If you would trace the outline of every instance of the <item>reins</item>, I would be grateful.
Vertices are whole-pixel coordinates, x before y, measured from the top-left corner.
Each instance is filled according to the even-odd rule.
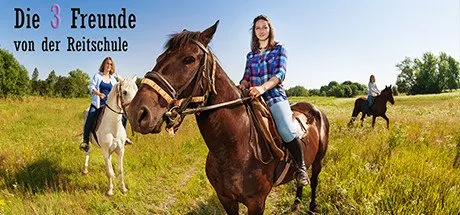
[[[174,122],[178,117],[182,117],[189,114],[194,114],[235,104],[242,104],[252,97],[246,97],[222,103],[206,106],[210,93],[217,95],[215,88],[215,83],[216,61],[214,55],[209,50],[209,49],[200,42],[196,40],[191,40],[204,52],[204,56],[198,68],[192,78],[179,90],[175,90],[173,86],[160,74],[154,71],[149,72],[141,82],[143,84],[150,86],[155,91],[164,99],[165,99],[168,105],[168,110],[164,115]],[[202,81],[202,77],[206,79],[208,83],[206,87],[204,95],[200,96],[190,96],[197,92],[199,87],[204,88]],[[195,83],[191,95],[185,98],[178,98],[192,83]],[[192,103],[198,103],[198,108],[187,108]],[[210,59],[211,68],[207,69],[208,59]]]

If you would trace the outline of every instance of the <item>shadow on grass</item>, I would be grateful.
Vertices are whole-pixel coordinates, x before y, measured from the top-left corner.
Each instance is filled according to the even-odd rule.
[[[69,182],[67,175],[69,175],[69,171],[61,168],[55,161],[45,158],[36,161],[30,164],[19,170],[16,174],[12,175],[3,174],[7,188],[11,190],[25,192],[30,192],[34,194],[39,192],[50,191],[54,192],[59,191],[68,190],[68,186]]]
[[[195,207],[191,210],[186,213],[188,215],[203,215],[226,214],[225,211],[222,206],[216,195],[214,193],[214,195],[205,201],[201,201],[197,202]],[[240,212],[243,206],[240,205]]]
[[[459,168],[460,166],[460,137],[458,137],[457,140],[456,151],[456,155],[454,159],[453,166],[455,168]]]

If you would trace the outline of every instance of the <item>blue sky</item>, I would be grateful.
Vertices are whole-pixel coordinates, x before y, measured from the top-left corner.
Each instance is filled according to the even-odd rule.
[[[210,45],[228,75],[235,81],[239,81],[243,73],[246,55],[249,50],[251,21],[257,15],[264,14],[270,17],[274,25],[276,40],[285,45],[288,53],[288,70],[284,84],[287,88],[300,85],[310,89],[326,85],[332,80],[340,82],[349,80],[366,84],[370,74],[375,74],[379,88],[395,83],[398,72],[395,65],[406,57],[419,58],[426,52],[438,53],[444,52],[460,60],[460,0],[381,0],[377,1],[355,0],[316,1],[310,0],[274,1],[270,0],[260,1],[235,0],[231,1],[194,1],[190,0],[160,1],[93,1],[86,0],[74,1],[43,0],[35,1],[16,0],[12,1],[0,0],[2,6],[0,10],[0,48],[9,50],[30,73],[37,66],[41,79],[45,79],[52,69],[59,75],[67,75],[69,71],[79,68],[92,76],[97,70],[103,58],[111,55],[116,62],[118,73],[123,76],[142,76],[154,66],[156,57],[162,53],[164,44],[170,34],[178,32],[185,28],[189,30],[200,31],[212,25],[217,20],[221,20],[218,29]],[[134,13],[137,20],[135,29],[71,29],[71,8],[80,8],[82,13],[120,13],[122,7],[126,8],[127,14]],[[128,52],[66,52],[68,35],[78,40],[83,37],[101,41],[104,36],[111,40],[120,37],[129,43]],[[14,8],[29,9],[40,16],[40,27],[36,29],[14,29],[15,15]],[[45,36],[53,40],[61,40],[60,53],[41,52],[41,42]],[[35,40],[35,52],[15,51],[13,40]],[[52,29],[50,23],[54,15],[50,10],[52,4],[58,4],[61,8],[61,25],[59,29]]]

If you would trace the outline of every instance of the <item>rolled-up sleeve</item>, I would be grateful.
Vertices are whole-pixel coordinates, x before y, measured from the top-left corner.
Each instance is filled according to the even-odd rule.
[[[279,51],[275,57],[275,63],[274,76],[278,78],[280,81],[280,83],[284,81],[286,72],[287,60],[287,56],[286,49],[282,46],[281,45]]]

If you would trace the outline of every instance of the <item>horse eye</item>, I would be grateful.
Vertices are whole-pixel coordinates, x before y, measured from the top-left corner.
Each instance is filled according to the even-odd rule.
[[[125,90],[123,90],[123,95],[127,95],[127,91]]]
[[[191,56],[186,57],[183,61],[185,65],[186,64],[187,65],[192,63],[195,62],[195,58]]]

